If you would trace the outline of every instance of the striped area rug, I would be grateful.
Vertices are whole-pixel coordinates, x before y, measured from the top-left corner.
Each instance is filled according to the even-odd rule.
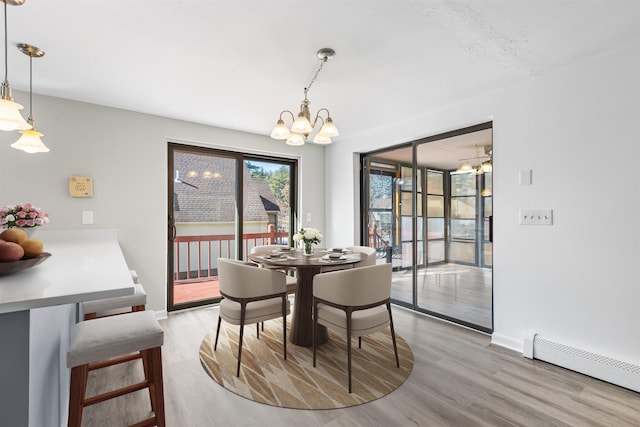
[[[245,326],[240,378],[236,377],[237,355],[239,332],[239,326],[222,323],[217,350],[213,350],[216,335],[215,328],[205,336],[199,350],[201,363],[207,374],[223,387],[245,398],[273,406],[301,409],[332,409],[348,407],[372,401],[391,393],[405,381],[413,368],[413,354],[407,343],[396,333],[400,367],[396,367],[389,329],[362,338],[362,348],[358,348],[357,337],[352,341],[352,394],[348,393],[346,338],[329,331],[329,341],[318,347],[316,368],[312,367],[313,348],[299,347],[287,342],[287,360],[283,360],[282,337],[282,322],[277,320],[265,322],[264,331],[260,331],[260,339],[256,338],[256,324]]]

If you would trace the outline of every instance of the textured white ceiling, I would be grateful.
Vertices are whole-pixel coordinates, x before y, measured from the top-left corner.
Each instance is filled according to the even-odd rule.
[[[296,110],[319,62],[315,52],[324,46],[336,49],[336,58],[328,62],[309,92],[312,113],[321,107],[328,107],[341,133],[336,142],[378,127],[402,122],[404,118],[549,72],[558,67],[640,40],[640,1],[636,0],[393,0],[329,0],[323,1],[299,0],[27,0],[23,7],[8,6],[9,80],[13,88],[28,91],[28,59],[14,46],[21,42],[37,45],[47,53],[42,59],[34,59],[33,92],[266,135],[270,133],[281,109]],[[17,99],[27,106],[28,99]]]

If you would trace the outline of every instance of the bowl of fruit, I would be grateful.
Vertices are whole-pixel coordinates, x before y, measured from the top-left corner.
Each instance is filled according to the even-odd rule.
[[[0,274],[4,274],[11,273],[31,268],[45,261],[51,254],[44,251],[44,245],[41,240],[29,237],[25,231],[19,228],[7,228],[0,235]]]

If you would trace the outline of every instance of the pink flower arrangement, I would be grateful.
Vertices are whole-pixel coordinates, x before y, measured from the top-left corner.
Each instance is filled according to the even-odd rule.
[[[24,204],[18,204],[14,206],[8,206],[0,209],[0,226],[7,228],[19,227],[20,228],[32,228],[46,224],[49,222],[49,218],[48,214],[43,212],[40,208],[32,206],[31,204],[26,203]]]

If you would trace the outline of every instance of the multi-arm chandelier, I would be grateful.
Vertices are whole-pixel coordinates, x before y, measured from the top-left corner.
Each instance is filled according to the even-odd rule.
[[[328,48],[318,50],[317,55],[321,62],[311,81],[308,86],[304,88],[304,98],[300,106],[300,111],[296,118],[291,111],[287,110],[282,111],[276,125],[271,134],[272,139],[285,140],[288,145],[304,145],[307,138],[312,132],[320,120],[322,124],[319,130],[313,138],[313,142],[317,144],[328,144],[332,143],[331,138],[340,135],[334,124],[329,112],[326,108],[321,108],[316,114],[312,123],[309,108],[310,102],[307,97],[308,92],[326,62],[335,56],[335,50]],[[283,113],[290,113],[293,123],[290,130],[285,124],[283,118]],[[324,111],[327,114],[325,119],[319,114]]]

